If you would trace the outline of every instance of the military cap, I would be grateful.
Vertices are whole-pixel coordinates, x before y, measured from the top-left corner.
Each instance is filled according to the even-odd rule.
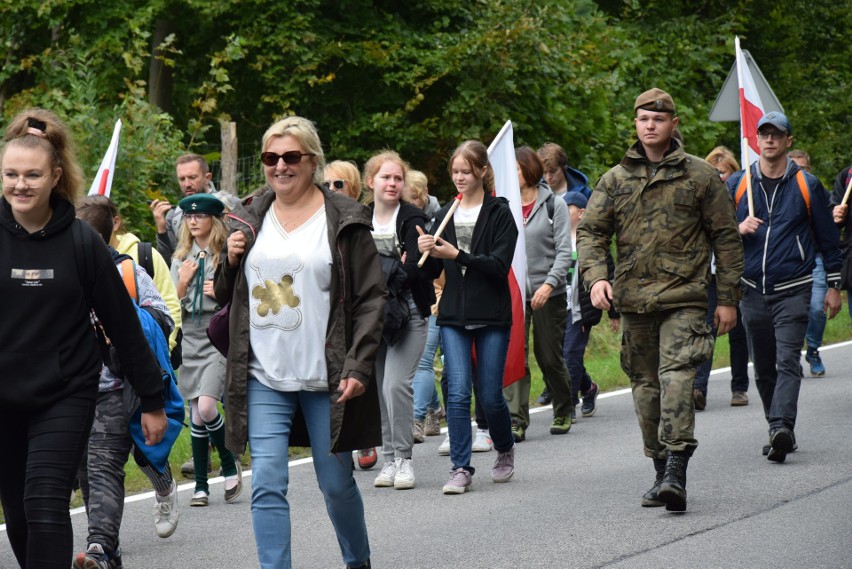
[[[639,95],[635,101],[634,112],[640,109],[659,112],[675,113],[675,106],[672,97],[664,91],[658,88],[653,88]]]
[[[214,215],[221,215],[224,209],[224,203],[212,195],[205,193],[200,193],[188,196],[180,200],[179,205],[180,209],[187,213],[204,213]]]
[[[758,131],[763,126],[768,124],[776,127],[783,132],[788,134],[792,134],[792,129],[789,120],[783,113],[777,111],[773,111],[764,115],[759,121],[757,125]]]

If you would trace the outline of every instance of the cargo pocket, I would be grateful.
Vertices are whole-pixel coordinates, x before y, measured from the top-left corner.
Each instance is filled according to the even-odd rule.
[[[689,361],[691,365],[699,365],[707,361],[713,354],[715,339],[711,326],[703,319],[691,321],[688,329],[690,334],[689,347]]]

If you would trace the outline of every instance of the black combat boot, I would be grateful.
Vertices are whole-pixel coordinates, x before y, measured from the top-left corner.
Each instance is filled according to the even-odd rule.
[[[655,483],[652,488],[645,493],[642,498],[641,505],[644,507],[660,507],[666,504],[658,498],[658,491],[663,480],[666,466],[666,459],[653,459],[654,466],[656,473]]]
[[[666,506],[666,511],[678,512],[682,512],[686,510],[687,493],[686,492],[686,473],[690,455],[682,451],[667,451],[667,458],[664,477],[658,492],[658,497]]]

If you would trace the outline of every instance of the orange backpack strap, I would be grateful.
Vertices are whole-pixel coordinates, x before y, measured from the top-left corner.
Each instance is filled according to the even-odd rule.
[[[735,199],[734,201],[736,210],[742,198],[747,192],[747,185],[746,174],[745,171],[739,182],[735,194]]]
[[[809,223],[811,219],[811,197],[810,193],[805,176],[804,172],[802,170],[798,170],[796,174],[796,180],[802,196],[807,208]]]
[[[138,304],[138,292],[134,262],[133,260],[128,258],[121,261],[120,268],[123,281],[127,290],[134,302]]]

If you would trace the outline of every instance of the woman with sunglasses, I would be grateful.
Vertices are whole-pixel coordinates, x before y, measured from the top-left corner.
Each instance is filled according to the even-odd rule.
[[[288,487],[288,447],[310,445],[317,477],[347,568],[370,567],[370,554],[363,503],[354,478],[352,451],[376,446],[381,439],[379,403],[373,378],[375,360],[381,337],[386,288],[371,230],[369,209],[347,197],[321,188],[324,155],[314,124],[299,117],[289,117],[272,125],[263,136],[261,160],[267,184],[231,212],[226,254],[215,278],[216,295],[220,302],[230,301],[230,336],[227,367],[228,447],[241,452],[249,442],[252,454],[252,518],[260,566],[265,569],[289,569],[292,565]]]
[[[337,160],[327,164],[324,170],[324,175],[323,188],[329,191],[337,193],[341,193],[355,200],[359,200],[361,193],[361,187],[360,174],[357,167],[354,162]]]
[[[382,455],[384,466],[374,481],[374,486],[401,489],[415,488],[415,478],[411,460],[414,441],[414,398],[412,382],[425,346],[428,328],[428,319],[435,296],[432,280],[440,274],[441,266],[437,259],[429,259],[423,268],[418,268],[419,254],[416,241],[420,232],[424,233],[428,218],[420,208],[401,201],[405,179],[409,166],[395,151],[383,151],[370,158],[364,167],[364,184],[369,190],[368,201],[372,210],[373,239],[379,252],[391,296],[388,302],[402,304],[402,313],[409,315],[406,321],[393,331],[388,330],[389,322],[386,315],[385,330],[376,361],[376,376],[382,419]],[[419,432],[419,442],[423,442],[422,425]]]
[[[512,320],[512,308],[508,279],[518,234],[518,230],[505,198],[492,196],[494,179],[486,148],[481,142],[470,140],[461,144],[450,157],[449,172],[457,190],[462,197],[458,208],[440,238],[424,234],[418,238],[419,249],[442,261],[446,279],[437,320],[445,356],[445,368],[448,374],[447,417],[452,467],[449,480],[442,489],[445,494],[460,494],[469,490],[474,469],[470,462],[472,447],[470,410],[473,375],[471,351],[476,351],[478,396],[484,410],[493,444],[498,453],[491,475],[493,482],[508,482],[514,473],[514,444],[509,410],[503,395],[503,374]],[[449,203],[436,214],[434,227],[440,227],[450,208]]]
[[[228,232],[221,215],[225,205],[211,194],[201,193],[187,196],[178,203],[183,213],[177,245],[172,258],[171,272],[180,301],[183,334],[183,358],[178,385],[182,395],[191,405],[191,442],[195,487],[190,506],[197,507],[207,506],[209,501],[208,468],[208,449],[211,444],[218,452],[225,481],[224,500],[229,503],[234,501],[242,492],[242,467],[225,445],[225,431],[224,420],[218,409],[225,387],[225,372],[224,359],[207,337],[206,330],[212,316],[219,308],[213,293],[213,277]]]
[[[0,328],[0,375],[4,384],[0,394],[0,452],[4,458],[0,474],[0,493],[8,538],[18,564],[22,568],[67,569],[72,556],[73,537],[68,505],[74,479],[92,426],[103,357],[97,333],[92,324],[93,309],[126,367],[126,376],[141,400],[143,430],[148,444],[159,443],[166,429],[162,378],[123,283],[105,243],[90,226],[75,218],[74,201],[83,191],[83,178],[66,125],[54,113],[34,108],[13,118],[6,130],[1,151],[3,196],[0,200],[0,293],[3,324]],[[4,559],[4,567],[15,563]]]

